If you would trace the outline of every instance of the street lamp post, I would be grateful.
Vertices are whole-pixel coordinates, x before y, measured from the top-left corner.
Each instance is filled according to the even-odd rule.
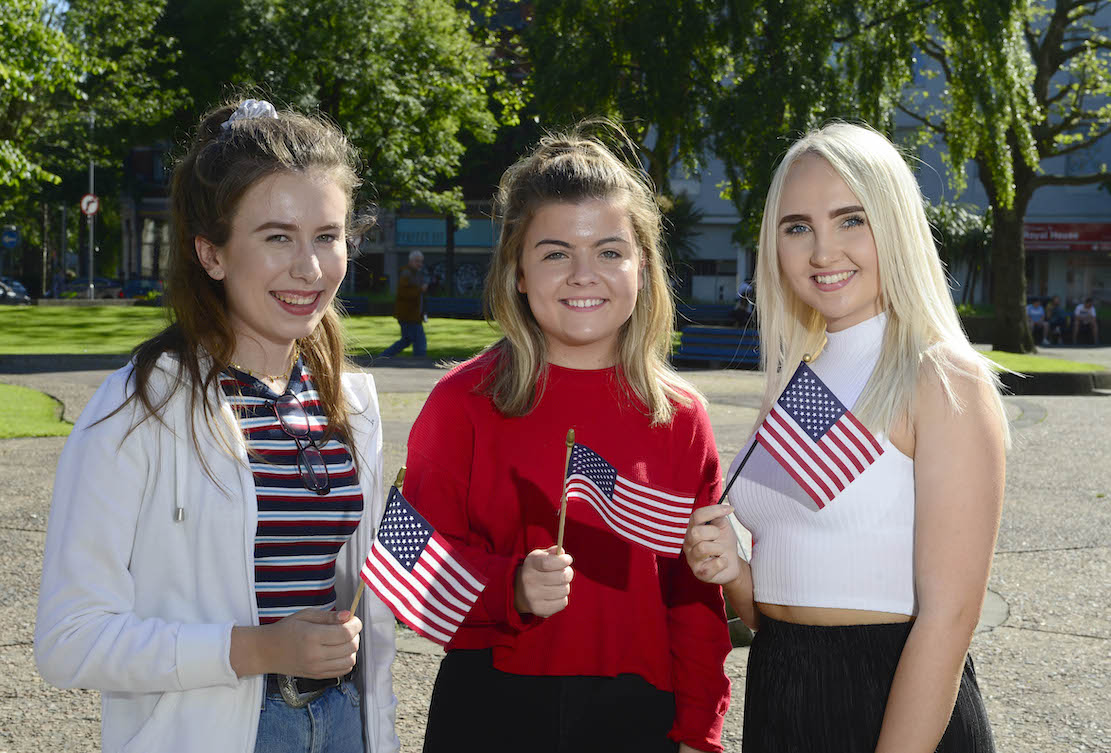
[[[95,213],[88,213],[87,217],[88,227],[88,298],[91,300],[95,298],[94,276],[94,231]],[[95,195],[94,188],[93,132],[95,121],[95,112],[90,109],[89,118],[89,147],[90,151],[89,168],[89,186],[88,191],[89,195]]]

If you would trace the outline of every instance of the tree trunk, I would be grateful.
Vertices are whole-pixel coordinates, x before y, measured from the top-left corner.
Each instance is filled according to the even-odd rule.
[[[991,249],[992,301],[995,311],[995,318],[992,347],[997,350],[1019,353],[1026,353],[1034,350],[1033,338],[1025,314],[1026,295],[1025,256],[1023,237],[1023,221],[1027,202],[1016,196],[1015,205],[1012,209],[1001,209],[996,204],[992,206],[993,232]]]

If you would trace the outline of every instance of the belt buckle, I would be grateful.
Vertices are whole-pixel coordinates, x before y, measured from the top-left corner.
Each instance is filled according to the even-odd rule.
[[[294,708],[302,708],[323,695],[328,689],[327,687],[305,693],[300,693],[297,687],[294,677],[289,675],[281,675],[278,680],[279,689],[283,698],[288,705]]]

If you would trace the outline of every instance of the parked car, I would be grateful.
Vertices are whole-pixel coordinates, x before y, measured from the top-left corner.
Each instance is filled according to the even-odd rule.
[[[132,298],[149,297],[151,293],[163,294],[164,288],[161,280],[153,278],[131,278],[123,282],[119,296],[121,298]]]
[[[29,296],[29,292],[20,280],[5,276],[0,278],[0,282],[6,285],[12,289],[18,294],[22,296]]]
[[[30,305],[32,301],[28,295],[18,293],[8,284],[0,282],[0,305]]]

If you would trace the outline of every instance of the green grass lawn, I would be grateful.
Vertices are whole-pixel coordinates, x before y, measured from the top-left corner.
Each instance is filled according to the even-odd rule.
[[[67,436],[72,428],[72,424],[60,420],[61,406],[56,400],[44,394],[26,387],[0,384],[0,438],[54,436]]]
[[[1105,370],[1101,365],[1027,354],[1019,354],[1001,351],[990,351],[983,354],[1006,369],[1021,373],[1058,372],[1088,372]]]
[[[44,354],[125,354],[167,324],[163,309],[143,307],[38,307],[0,308],[0,354],[11,355]],[[428,342],[428,354],[435,358],[466,358],[498,338],[501,333],[480,320],[434,319],[425,325]],[[396,320],[388,316],[359,316],[345,319],[349,340],[349,355],[378,354],[401,336]]]
[[[124,354],[166,325],[163,309],[147,307],[5,307],[0,310],[0,355],[35,354]],[[483,321],[433,318],[425,325],[429,356],[440,359],[461,359],[469,357],[499,337],[500,332]],[[390,316],[357,316],[345,319],[349,342],[349,354],[355,356],[379,353],[394,342],[400,334],[397,322]],[[1002,366],[1021,373],[1100,371],[1102,366],[1054,358],[992,351],[986,354]]]

